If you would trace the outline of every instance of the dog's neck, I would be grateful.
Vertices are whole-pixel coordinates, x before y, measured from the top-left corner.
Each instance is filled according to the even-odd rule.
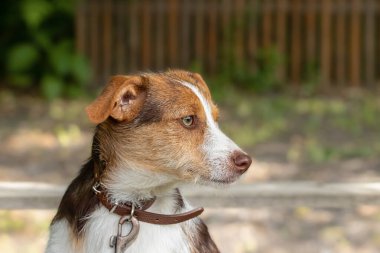
[[[150,172],[142,168],[132,167],[126,166],[126,163],[122,167],[110,168],[106,168],[104,177],[101,181],[102,187],[105,188],[108,193],[110,201],[116,203],[132,203],[138,206],[143,202],[150,199],[155,198],[158,200],[164,198],[173,197],[173,190],[178,186],[174,180],[168,176],[164,176],[158,173]]]
[[[115,126],[107,124],[110,122],[104,122],[109,127],[98,126],[93,140],[92,151],[92,157],[94,161],[94,182],[100,182],[107,190],[112,201],[120,203],[130,202],[137,204],[141,201],[155,197],[158,198],[170,196],[175,188],[178,187],[176,176],[162,173],[159,168],[153,168],[148,164],[143,161],[133,161],[129,155],[128,145],[124,143],[118,142],[118,138],[114,137],[115,141],[111,142],[101,137],[112,135],[113,132],[108,129]]]

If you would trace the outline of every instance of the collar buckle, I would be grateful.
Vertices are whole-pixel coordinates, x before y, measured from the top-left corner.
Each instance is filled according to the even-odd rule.
[[[102,193],[101,189],[100,191],[101,184],[100,182],[96,182],[92,187],[92,189],[96,195]]]

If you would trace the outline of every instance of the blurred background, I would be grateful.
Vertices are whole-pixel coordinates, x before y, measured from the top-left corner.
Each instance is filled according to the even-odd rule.
[[[221,128],[254,157],[254,164],[239,183],[254,185],[263,182],[379,182],[380,175],[380,0],[128,0],[2,0],[0,6],[0,181],[19,181],[40,182],[67,185],[76,174],[80,166],[90,154],[90,143],[94,126],[89,123],[83,110],[105,84],[110,75],[181,68],[202,73],[211,88],[213,96],[221,110]],[[380,207],[375,205],[359,205],[348,208],[313,208],[301,205],[290,208],[259,207],[242,209],[231,208],[223,209],[208,208],[204,216],[211,232],[222,252],[249,253],[373,253],[380,251]],[[0,210],[0,252],[42,252],[46,244],[49,223],[56,210]]]

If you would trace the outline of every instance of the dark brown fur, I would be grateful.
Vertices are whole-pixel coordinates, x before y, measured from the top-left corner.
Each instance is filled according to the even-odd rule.
[[[59,206],[58,211],[52,222],[53,223],[60,220],[64,218],[68,221],[71,226],[72,231],[76,236],[80,236],[82,229],[87,221],[83,218],[90,214],[95,208],[99,202],[92,190],[92,186],[95,184],[93,171],[94,169],[94,160],[90,159],[82,168],[78,176],[72,182],[69,186],[64,195]]]
[[[190,249],[191,253],[218,253],[220,252],[210,235],[207,227],[201,219],[199,219],[195,222],[197,222],[196,227],[196,231],[192,230],[189,231],[187,227],[184,226],[182,227],[184,232],[188,237],[189,238],[191,238],[190,243]]]
[[[96,170],[100,172],[103,168],[102,162],[100,159],[97,135],[95,135],[93,139],[91,158],[82,167],[77,177],[71,182],[64,195],[59,206],[57,213],[53,219],[52,224],[57,221],[64,218],[68,221],[71,226],[72,231],[75,236],[80,236],[82,229],[86,223],[85,217],[92,213],[99,203],[98,199],[93,192],[92,187],[95,183],[95,172]]]

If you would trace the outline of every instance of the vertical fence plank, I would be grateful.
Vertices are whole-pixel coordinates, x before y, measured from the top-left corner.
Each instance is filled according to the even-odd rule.
[[[85,2],[80,0],[76,7],[75,18],[75,39],[76,51],[82,53],[86,53],[86,19],[88,15]]]
[[[222,43],[220,43],[223,56],[223,58],[222,56],[223,62],[221,62],[221,69],[224,71],[228,70],[230,66],[230,57],[232,52],[231,51],[232,46],[231,45],[232,34],[231,11],[231,0],[222,0],[221,5],[222,5],[221,10],[222,16],[221,21],[222,27],[221,25],[222,33]]]
[[[322,88],[327,88],[330,86],[331,70],[331,0],[322,0],[321,11],[321,57],[320,61],[321,65],[321,72]]]
[[[351,55],[350,60],[350,77],[352,86],[357,87],[360,85],[360,69],[361,65],[360,46],[361,46],[360,39],[360,28],[361,24],[360,13],[360,0],[352,0],[351,5],[351,36],[350,40],[351,44],[350,51]]]
[[[208,1],[209,20],[208,39],[208,50],[209,62],[208,60],[209,65],[209,69],[210,73],[214,73],[216,72],[217,54],[217,50],[218,46],[217,41],[217,11],[215,1]]]
[[[151,35],[152,31],[151,30],[151,15],[150,11],[151,5],[151,1],[147,0],[143,0],[142,3],[142,25],[141,30],[142,28],[141,35],[142,35],[141,40],[142,47],[141,48],[142,63],[141,65],[144,70],[149,69],[151,66],[151,46],[152,42]]]
[[[99,40],[99,29],[98,31],[99,25],[99,5],[98,1],[95,0],[88,3],[90,4],[89,9],[90,9],[89,16],[90,42],[91,40],[90,49],[90,57],[91,66],[95,74],[96,73],[102,73],[100,72],[99,59],[99,50],[100,48],[98,44]],[[98,78],[92,83],[98,82],[102,83],[104,81]]]
[[[163,70],[165,63],[164,59],[166,51],[165,50],[166,48],[164,40],[165,30],[165,21],[164,23],[165,11],[166,10],[164,1],[162,0],[156,0],[155,3],[156,15],[157,19],[155,23],[156,24],[154,28],[155,30],[155,36],[156,40],[155,45],[155,66],[157,70]]]
[[[376,66],[375,70],[376,78],[375,83],[375,87],[376,89],[380,89],[380,2],[378,1],[375,2],[376,16],[376,37],[375,42],[377,53],[376,51],[375,58],[376,59],[375,66]]]
[[[129,20],[130,30],[129,37],[130,41],[129,46],[129,54],[130,56],[128,60],[129,64],[129,68],[132,72],[137,70],[138,69],[138,65],[137,60],[139,56],[138,54],[139,44],[139,37],[138,39],[139,31],[139,27],[138,12],[137,14],[138,9],[137,2],[133,0],[131,2],[130,0],[129,13]]]
[[[291,45],[291,78],[292,84],[295,86],[299,86],[300,84],[301,68],[301,5],[300,0],[292,0],[292,22]]]
[[[180,14],[181,24],[181,45],[179,50],[181,55],[181,67],[185,67],[189,66],[189,62],[190,50],[191,46],[190,45],[190,11],[191,5],[190,0],[182,0],[181,15]]]
[[[234,47],[235,55],[234,64],[239,63],[243,63],[244,55],[244,17],[243,12],[244,8],[245,0],[235,0],[235,6],[234,4],[235,9],[234,14],[236,23],[234,37],[235,38],[234,43]]]
[[[195,47],[196,45],[195,51],[196,59],[195,59],[197,64],[201,64],[201,68],[205,67],[204,66],[203,62],[204,44],[204,4],[203,0],[196,0],[194,3],[196,6],[195,28]]]
[[[263,43],[263,48],[266,49],[270,48],[272,45],[272,39],[271,35],[272,31],[272,5],[273,4],[271,0],[264,0],[262,4],[262,8],[263,16],[262,14],[263,20],[263,27],[262,31]]]
[[[316,42],[317,38],[317,12],[316,7],[315,0],[307,0],[306,7],[307,12],[306,13],[306,46],[306,53],[305,57],[306,61],[306,65],[311,66],[315,64],[316,62],[316,58],[317,46]]]
[[[111,1],[103,1],[102,4],[103,12],[102,10],[103,18],[103,31],[102,35],[103,45],[103,55],[102,60],[103,64],[102,68],[104,72],[104,79],[108,78],[109,75],[110,77],[112,65],[111,67],[112,47],[112,19],[113,15],[112,10],[113,5]],[[106,81],[105,79],[104,82]]]
[[[345,20],[346,16],[346,0],[337,0],[336,23],[336,39],[335,43],[336,53],[336,83],[338,87],[342,87],[345,85],[346,77],[345,79],[346,73],[346,52],[347,47],[346,28]]]
[[[285,61],[284,61],[286,49],[287,21],[287,15],[288,1],[286,0],[277,0],[276,3],[277,10],[276,17],[276,39],[277,49],[281,56],[281,62],[277,74],[278,80],[284,80],[285,78]]]
[[[126,52],[126,36],[125,36],[127,31],[126,26],[126,22],[127,14],[126,16],[127,6],[127,2],[120,2],[122,1],[116,3],[115,13],[116,17],[115,22],[115,33],[116,31],[115,38],[115,52],[113,49],[112,52],[112,56],[116,58],[115,60],[115,64],[116,64],[114,73],[121,74],[126,72],[126,68],[125,61],[127,57]],[[115,54],[116,50],[117,54]]]
[[[366,83],[367,87],[373,87],[375,82],[375,26],[375,8],[376,6],[374,0],[367,0],[365,7],[365,69]]]
[[[177,54],[178,50],[178,0],[169,0],[168,27],[169,27],[168,31],[168,35],[169,43],[168,42],[169,50],[169,62],[171,67],[175,67],[175,66],[178,62]]]
[[[248,58],[247,60],[251,71],[255,72],[256,70],[255,58],[258,51],[258,35],[257,37],[258,30],[257,32],[258,23],[257,25],[258,19],[258,0],[250,0],[247,7],[248,9],[248,48],[247,46],[248,52]]]

